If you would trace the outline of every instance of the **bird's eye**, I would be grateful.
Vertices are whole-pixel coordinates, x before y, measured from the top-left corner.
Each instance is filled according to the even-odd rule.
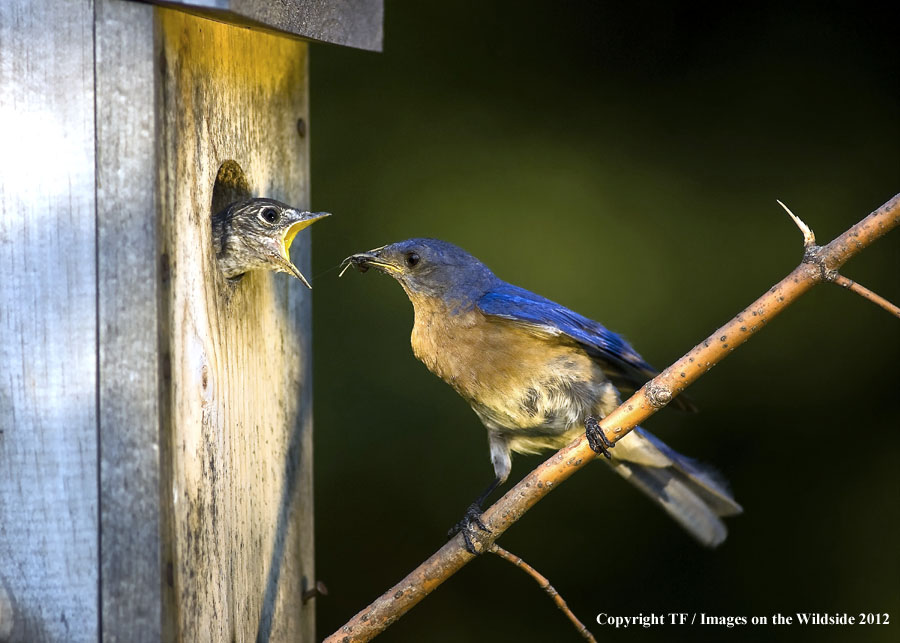
[[[420,257],[416,252],[411,252],[406,254],[405,262],[407,266],[411,268],[416,266],[420,261]]]
[[[272,207],[268,207],[263,209],[260,213],[261,218],[266,222],[272,224],[276,223],[279,219],[279,215],[278,210]]]

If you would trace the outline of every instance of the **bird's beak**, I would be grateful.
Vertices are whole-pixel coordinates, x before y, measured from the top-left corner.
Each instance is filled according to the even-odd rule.
[[[365,252],[352,255],[346,258],[342,262],[342,269],[339,276],[343,276],[347,269],[352,266],[362,273],[366,272],[371,266],[388,274],[401,272],[399,267],[385,260],[381,255],[384,246]]]
[[[324,212],[315,213],[294,211],[294,221],[285,228],[282,238],[280,252],[281,255],[279,264],[285,271],[295,276],[305,285],[311,289],[311,285],[291,261],[289,251],[292,243],[297,234],[317,221],[326,217],[330,216],[330,213]]]

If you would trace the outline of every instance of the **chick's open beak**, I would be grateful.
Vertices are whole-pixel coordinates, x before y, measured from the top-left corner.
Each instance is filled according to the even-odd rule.
[[[307,212],[291,211],[291,217],[294,220],[284,230],[281,242],[280,252],[282,261],[278,262],[285,271],[299,279],[306,286],[311,289],[311,285],[297,268],[293,264],[290,259],[290,247],[294,239],[299,232],[316,222],[331,215],[326,212],[311,213]]]

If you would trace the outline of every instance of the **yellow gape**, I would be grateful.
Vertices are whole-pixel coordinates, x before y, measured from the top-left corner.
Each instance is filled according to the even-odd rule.
[[[318,213],[318,216],[314,216],[307,219],[296,222],[286,229],[282,241],[282,249],[284,257],[287,261],[290,261],[290,255],[289,251],[292,243],[297,234],[301,231],[322,218],[329,216],[328,213]]]

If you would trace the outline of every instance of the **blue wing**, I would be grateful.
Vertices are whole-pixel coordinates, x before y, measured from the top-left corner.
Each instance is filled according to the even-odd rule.
[[[505,283],[490,290],[479,299],[476,306],[484,315],[511,320],[528,326],[532,326],[544,333],[566,336],[581,346],[603,369],[606,374],[617,387],[626,391],[633,391],[655,375],[656,371],[620,336],[610,331],[600,324],[552,301],[521,288]]]

